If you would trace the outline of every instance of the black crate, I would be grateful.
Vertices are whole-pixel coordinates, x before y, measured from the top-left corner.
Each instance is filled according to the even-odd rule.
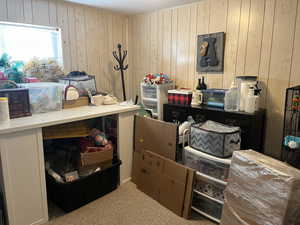
[[[110,167],[100,171],[91,175],[69,183],[59,183],[52,177],[46,173],[47,189],[48,198],[51,200],[66,212],[69,212],[79,208],[111,192],[116,189],[119,183],[119,168],[121,164],[121,161],[116,162]]]

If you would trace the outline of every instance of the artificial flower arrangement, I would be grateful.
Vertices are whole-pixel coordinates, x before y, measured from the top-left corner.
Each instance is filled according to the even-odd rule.
[[[24,65],[25,64],[21,61],[11,61],[11,57],[6,53],[3,53],[0,59],[0,80],[5,81],[5,80],[12,81],[16,83],[20,83],[23,82],[24,76],[24,74],[22,70]]]
[[[25,73],[27,77],[34,77],[40,80],[41,81],[50,81],[54,82],[58,81],[58,79],[64,76],[64,73],[62,68],[56,60],[50,58],[46,59],[41,59],[39,58],[35,57],[27,63],[24,67],[24,73]]]
[[[157,73],[155,74],[147,74],[143,80],[144,80],[144,83],[151,85],[157,84],[155,85],[157,85],[169,83],[173,82],[169,79],[169,78],[167,74],[161,73]]]

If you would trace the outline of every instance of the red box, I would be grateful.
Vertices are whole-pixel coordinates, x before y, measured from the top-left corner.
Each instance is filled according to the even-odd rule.
[[[182,105],[190,105],[192,100],[192,91],[187,89],[180,89],[176,90],[169,90],[168,93],[168,102],[169,104]]]
[[[40,80],[38,78],[34,77],[26,77],[25,79],[24,77],[24,82],[27,83],[33,83],[40,82]]]

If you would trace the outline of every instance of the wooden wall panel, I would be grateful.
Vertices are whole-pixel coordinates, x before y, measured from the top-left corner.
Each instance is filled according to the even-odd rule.
[[[237,56],[239,33],[240,16],[241,10],[240,12],[242,0],[229,0],[228,5],[227,25],[226,40],[226,45],[224,57],[224,68],[223,87],[226,88],[230,88],[231,84],[234,79],[236,74]]]
[[[22,22],[24,19],[24,12],[23,7],[24,9],[24,5],[23,1],[17,0],[11,0],[7,1],[7,20],[13,22]]]
[[[197,16],[197,35],[200,35],[209,33],[210,17],[210,1],[200,1],[197,6],[196,5],[198,11]],[[198,82],[198,79],[202,76],[203,77],[206,79],[207,78],[206,74],[203,73],[202,72],[200,77],[200,74],[195,76],[194,81],[195,86],[197,86]],[[197,57],[196,55],[193,57]]]
[[[57,6],[57,20],[58,26],[62,31],[62,40],[63,52],[64,66],[64,70],[66,73],[71,71],[72,66],[71,61],[71,49],[69,35],[70,37],[69,30],[68,12],[68,8],[67,3],[63,2],[59,2]]]
[[[245,63],[246,59],[247,43],[248,38],[249,22],[250,10],[251,4],[251,0],[244,0],[242,1],[241,12],[240,22],[239,31],[239,39],[237,53],[236,76],[237,75],[243,75],[245,72]]]
[[[7,0],[0,0],[0,20],[5,21],[7,20]]]
[[[265,150],[267,154],[277,157],[280,155],[280,146],[282,130],[284,101],[284,94],[287,87],[300,84],[299,70],[300,50],[300,8],[298,0],[204,0],[192,4],[163,10],[163,15],[170,14],[171,20],[161,15],[162,9],[151,13],[150,22],[143,27],[143,32],[151,33],[151,72],[162,72],[158,70],[160,63],[157,59],[158,52],[163,51],[163,72],[169,72],[171,77],[179,87],[195,88],[198,77],[204,76],[210,88],[228,88],[236,75],[257,75],[264,88],[261,99],[261,106],[267,109],[266,145]],[[195,69],[196,55],[196,35],[221,31],[226,32],[226,40],[224,66],[224,73],[218,74],[198,74]],[[139,71],[137,83],[141,80],[143,70],[141,54],[148,47],[139,42],[137,48],[132,48],[133,54],[133,71]],[[142,14],[137,17],[130,17],[133,31],[148,14]],[[171,22],[171,37],[169,37],[169,27],[158,28],[162,18],[164,24]],[[132,32],[132,38],[138,42],[141,34]],[[164,53],[170,48],[170,70],[168,61],[169,55]],[[158,37],[154,34],[158,32],[165,34]],[[158,45],[162,42],[163,49]],[[138,83],[134,88],[139,88]]]
[[[68,5],[66,14],[67,13],[66,18],[68,22],[68,27],[67,25],[68,32],[69,36],[68,34],[69,45],[72,46],[76,46],[77,40],[77,36],[75,20],[75,5]],[[78,51],[77,47],[75,47],[69,49],[70,53],[69,51],[70,56],[69,60],[71,68],[75,70],[79,70],[78,57],[77,57],[78,55],[77,51]],[[58,17],[59,21],[60,19],[60,14]]]
[[[32,0],[24,0],[24,23],[32,24],[33,22],[32,4]]]
[[[263,27],[264,17],[265,5],[265,1],[259,0],[251,0],[251,5],[249,23],[247,42],[247,46],[245,62],[245,70],[244,74],[251,75],[255,74],[256,76],[259,72],[260,59],[262,40]]]
[[[262,44],[260,61],[259,76],[263,89],[260,100],[260,106],[265,109],[267,97],[267,88],[269,77],[269,73],[271,57],[272,43],[273,35],[274,20],[275,10],[275,0],[266,0],[265,3],[265,13],[264,18],[263,33]]]
[[[197,15],[198,11],[197,7],[191,7],[191,13],[189,38],[189,52],[188,54],[189,58],[188,62],[187,81],[187,87],[196,87],[197,85],[194,78],[196,73],[196,57],[194,57],[197,53],[197,46],[196,48],[197,42]]]
[[[172,11],[170,10],[164,10],[162,16],[163,16],[162,29],[162,36],[163,34],[162,43],[162,51],[163,49],[162,56],[162,71],[168,74],[172,73],[171,72],[171,56],[172,32]]]
[[[298,9],[295,31],[294,43],[293,60],[291,74],[290,79],[289,86],[295,86],[300,84],[300,65],[299,61],[300,57],[300,5],[298,0]]]
[[[190,26],[189,26],[191,18],[191,7],[187,6],[180,8],[178,8],[178,20],[177,53],[177,68],[176,70],[177,74],[176,81],[176,85],[182,87],[188,87],[188,75],[189,53],[189,38]]]
[[[177,69],[176,71],[177,65],[177,54],[178,30],[178,10],[176,9],[171,9],[171,27],[172,25],[171,34],[171,63],[170,76],[175,82],[176,80],[176,75]]]
[[[50,26],[50,16],[49,14],[50,10],[49,5],[49,1],[47,0],[32,0],[33,18],[33,23],[39,25],[43,25]]]
[[[293,51],[293,47],[297,9],[297,0],[292,0],[288,1],[282,0],[277,0],[274,22],[273,42],[271,55],[270,72],[268,86],[267,108],[272,110],[268,111],[267,131],[266,135],[267,139],[267,147],[266,152],[270,154],[275,148],[281,144],[283,124],[282,116],[284,112],[285,90],[289,85],[289,79],[290,75]],[[275,153],[279,155],[279,152]]]
[[[210,5],[210,11],[209,16],[210,14],[209,25],[209,33],[224,32],[226,32],[227,28],[227,20],[228,4],[228,0],[211,0]],[[210,74],[206,79],[207,84],[209,88],[222,88],[223,84],[223,74],[221,73],[210,73]]]

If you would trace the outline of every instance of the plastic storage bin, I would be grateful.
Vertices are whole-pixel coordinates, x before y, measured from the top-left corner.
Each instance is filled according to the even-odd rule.
[[[144,107],[149,110],[151,110],[151,112],[155,114],[156,112],[157,114],[157,102],[154,98],[153,100],[144,100],[143,103]]]
[[[204,196],[208,196],[214,199],[218,202],[223,203],[224,201],[224,191],[226,187],[226,185],[216,181],[208,178],[199,174],[197,174],[195,178],[194,189],[196,191],[204,195]]]
[[[212,121],[207,121],[200,124],[195,124],[191,126],[190,137],[190,143],[191,147],[200,151],[219,157],[224,158],[232,156],[233,151],[240,150],[241,142],[241,134],[240,136],[241,131],[239,127],[235,127],[226,125]]]
[[[141,86],[143,94],[144,97],[147,98],[152,98],[156,99],[157,97],[157,91],[156,86],[146,85],[148,84],[142,84]]]
[[[60,79],[59,78],[59,82],[64,84],[68,86],[69,85],[75,86],[79,91],[81,97],[82,96],[88,96],[88,92],[86,91],[90,91],[92,95],[96,95],[97,93],[96,83],[95,80],[95,76],[87,75],[85,72],[73,71],[65,77]]]
[[[111,192],[116,189],[119,183],[119,168],[121,164],[121,161],[116,162],[110,167],[105,169],[83,178],[74,181],[69,183],[59,183],[52,177],[46,173],[47,189],[48,197],[62,209],[67,212],[77,209],[88,203],[93,201]]]
[[[168,93],[168,102],[169,104],[182,105],[187,105],[185,106],[191,105],[192,99],[192,92],[193,91],[184,89],[180,89],[178,90],[169,90]]]
[[[203,196],[199,195],[196,193],[194,193],[194,196],[192,204],[192,208],[198,212],[198,213],[202,214],[207,217],[219,223],[222,215],[223,205]]]
[[[190,147],[185,147],[183,154],[183,161],[186,166],[194,169],[198,171],[203,174],[207,175],[220,180],[224,182],[227,182],[228,178],[231,160],[232,159],[224,159],[218,158],[202,152],[200,152]]]
[[[63,84],[48,82],[42,82],[40,83],[25,83],[19,84],[20,87],[29,89],[29,95],[31,112],[34,113],[43,113],[51,111],[57,111],[62,110],[62,106],[63,102],[65,85]]]
[[[201,90],[203,94],[203,99],[202,104],[209,106],[221,108],[224,108],[225,92],[227,91],[224,89],[208,89],[206,90]]]

